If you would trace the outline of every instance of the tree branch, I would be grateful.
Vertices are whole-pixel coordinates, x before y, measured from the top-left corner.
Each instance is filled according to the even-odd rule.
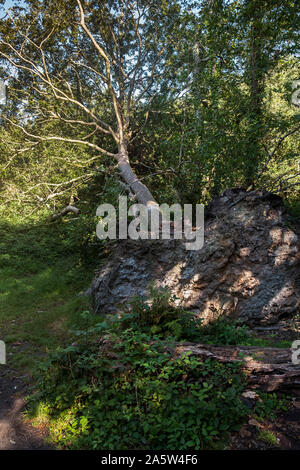
[[[11,123],[14,126],[22,130],[23,133],[29,137],[33,138],[39,141],[61,141],[69,143],[82,144],[90,147],[95,149],[100,152],[100,153],[109,156],[114,157],[117,155],[103,149],[97,145],[87,141],[78,139],[73,139],[57,136],[40,136],[29,133],[24,127],[18,124],[17,124],[10,119],[6,117],[4,117],[4,119]]]

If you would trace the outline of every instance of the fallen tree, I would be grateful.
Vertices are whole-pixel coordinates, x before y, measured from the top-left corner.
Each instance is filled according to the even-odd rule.
[[[192,355],[200,358],[204,360],[211,359],[225,363],[242,362],[242,370],[246,373],[247,379],[247,384],[249,389],[258,389],[267,392],[277,391],[291,393],[300,396],[300,366],[292,363],[292,354],[291,349],[242,346],[217,346],[202,344],[186,343],[176,345],[173,352],[175,357],[188,352]]]
[[[54,2],[31,5],[28,1],[25,15],[22,9],[9,11],[3,22],[0,38],[0,62],[11,69],[14,77],[14,91],[17,97],[16,103],[20,102],[19,93],[27,93],[30,98],[34,95],[34,120],[30,123],[3,115],[6,123],[23,133],[29,149],[48,142],[62,142],[90,149],[94,154],[86,161],[86,168],[94,161],[103,160],[105,166],[110,167],[113,160],[118,168],[121,176],[139,202],[147,206],[150,210],[157,207],[155,197],[135,172],[132,166],[130,146],[146,125],[152,102],[165,83],[170,60],[174,52],[168,46],[169,38],[176,30],[176,26],[180,21],[180,10],[176,2],[148,1],[140,2],[97,2],[77,0],[61,6],[58,12]],[[59,122],[65,131],[54,131],[52,135],[42,132],[40,125],[34,124],[46,120],[55,130],[55,124]],[[147,102],[147,109],[141,123],[137,123],[137,111],[141,105],[145,108]],[[173,94],[182,92],[182,85],[172,83]],[[74,164],[83,162],[73,159]],[[95,90],[97,90],[97,101],[95,101]]]

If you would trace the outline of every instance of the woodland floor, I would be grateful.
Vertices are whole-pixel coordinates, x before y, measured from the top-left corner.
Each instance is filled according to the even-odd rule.
[[[51,242],[55,237],[23,226],[16,237],[15,227],[10,227],[0,244],[5,254],[0,272],[0,338],[7,342],[7,366],[0,365],[0,450],[30,450],[55,449],[48,441],[48,430],[45,425],[34,428],[24,413],[26,406],[26,397],[30,392],[30,386],[33,382],[32,370],[48,352],[59,345],[63,345],[69,340],[71,325],[88,306],[88,299],[82,296],[78,296],[78,292],[85,290],[92,279],[94,266],[78,266],[76,254],[62,255],[60,246],[52,246]],[[248,422],[237,432],[232,434],[230,443],[226,449],[300,449],[300,397],[295,397],[289,410],[276,416],[275,420],[259,422],[249,416]],[[271,329],[259,329],[252,331],[255,337],[263,341],[262,346],[290,347],[292,341],[299,338],[300,318],[295,322],[284,322]],[[42,247],[40,240],[48,237]]]
[[[288,411],[278,414],[275,421],[265,419],[261,423],[251,417],[242,427],[238,432],[233,434],[229,448],[231,450],[300,450],[300,396],[296,397],[292,397],[292,406]],[[256,329],[254,333],[257,338],[266,341],[271,337],[274,342],[292,341],[298,338],[299,322],[295,323],[289,321],[285,321],[280,325],[267,328]],[[271,443],[269,438],[271,435],[276,438],[277,444]]]
[[[19,370],[3,366],[0,371],[0,450],[55,450],[55,447],[48,443],[48,431],[46,426],[33,427],[28,419],[24,419],[23,413],[26,407],[25,397],[29,393],[30,383],[30,375],[22,376]],[[232,433],[230,443],[225,447],[229,450],[300,450],[300,397],[291,397],[291,406],[289,410],[276,416],[276,419],[259,421],[249,415],[248,422],[243,425],[238,432]],[[288,322],[279,329],[272,330],[271,336],[274,343],[284,340],[293,340],[295,336],[295,329],[290,327]],[[256,338],[270,340],[270,330],[263,330],[255,333]]]
[[[48,432],[47,427],[33,427],[28,421],[24,420],[23,413],[25,406],[25,397],[27,389],[26,383],[23,378],[14,375],[14,371],[7,369],[1,373],[0,392],[0,450],[55,450],[55,448],[47,442]],[[232,434],[230,443],[227,448],[229,450],[300,450],[300,401],[293,400],[294,405],[290,410],[277,416],[276,423],[265,419],[262,423],[252,418],[237,432]],[[276,438],[277,443],[270,442],[270,435]]]
[[[286,412],[280,414],[276,419],[276,423],[266,420],[262,423],[250,418],[247,424],[243,425],[239,432],[232,435],[232,439],[228,449],[233,450],[300,450],[300,402],[295,400],[293,408]],[[270,442],[270,436],[275,437],[277,443]]]

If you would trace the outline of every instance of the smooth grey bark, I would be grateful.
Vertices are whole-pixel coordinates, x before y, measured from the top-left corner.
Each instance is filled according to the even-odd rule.
[[[151,193],[147,186],[143,184],[134,172],[130,164],[128,154],[126,150],[122,149],[117,155],[116,157],[121,175],[124,180],[130,187],[135,195],[138,202],[144,205],[150,209],[159,207],[154,197]]]

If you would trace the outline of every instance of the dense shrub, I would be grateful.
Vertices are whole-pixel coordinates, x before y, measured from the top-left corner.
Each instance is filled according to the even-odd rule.
[[[238,427],[247,412],[240,398],[245,379],[238,364],[222,364],[212,360],[202,361],[189,355],[174,357],[172,350],[173,342],[171,338],[167,340],[129,328],[121,331],[117,316],[110,319],[77,333],[77,343],[65,349],[58,350],[50,356],[41,376],[38,394],[33,397],[32,408],[35,402],[42,405],[43,412],[51,416],[53,432],[57,441],[77,449],[190,449],[213,448],[226,439],[228,432]]]
[[[220,317],[215,321],[202,327],[198,333],[198,339],[205,343],[219,345],[238,345],[245,344],[243,345],[251,344],[251,340],[249,334],[247,325],[242,325],[236,320],[224,319]]]

